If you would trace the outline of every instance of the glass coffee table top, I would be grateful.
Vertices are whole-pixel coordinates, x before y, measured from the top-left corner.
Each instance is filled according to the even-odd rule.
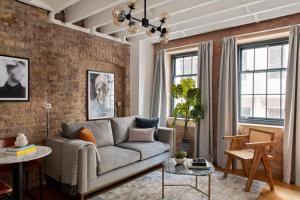
[[[171,158],[164,161],[164,168],[165,172],[174,174],[183,175],[187,175],[202,176],[206,176],[214,172],[215,170],[214,166],[209,162],[210,168],[208,169],[189,169],[187,165],[187,160],[181,165],[177,165],[177,164],[174,158]]]

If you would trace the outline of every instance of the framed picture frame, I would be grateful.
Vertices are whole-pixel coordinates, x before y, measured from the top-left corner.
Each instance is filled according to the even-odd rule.
[[[87,120],[96,120],[100,119],[111,118],[115,116],[115,74],[113,73],[101,72],[89,70],[87,72]]]
[[[30,97],[29,92],[29,86],[30,66],[30,62],[28,58],[17,57],[4,55],[0,55],[0,102],[28,102]]]

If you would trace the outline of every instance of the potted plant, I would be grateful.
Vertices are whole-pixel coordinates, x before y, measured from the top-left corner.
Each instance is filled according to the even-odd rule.
[[[180,165],[181,164],[183,164],[187,155],[187,153],[183,150],[177,150],[175,154],[175,159],[176,163]]]
[[[191,148],[191,142],[190,138],[187,137],[188,130],[188,126],[190,121],[196,122],[200,122],[201,119],[204,119],[204,109],[202,104],[200,100],[200,89],[195,87],[195,80],[191,78],[184,78],[186,79],[182,79],[180,83],[176,85],[172,85],[171,90],[172,97],[178,99],[182,99],[182,103],[177,103],[173,111],[173,115],[174,119],[173,121],[173,125],[175,128],[178,117],[182,118],[184,121],[184,134],[182,139],[181,140],[181,149],[183,149],[189,152]]]

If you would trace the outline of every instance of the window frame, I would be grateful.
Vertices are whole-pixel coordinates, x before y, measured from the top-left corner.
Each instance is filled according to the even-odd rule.
[[[267,125],[284,126],[284,120],[282,117],[282,96],[286,96],[286,92],[282,92],[282,72],[287,71],[287,68],[282,68],[283,48],[281,48],[281,68],[269,69],[269,52],[267,51],[267,69],[263,69],[255,70],[255,51],[254,54],[254,69],[247,71],[242,71],[242,50],[263,47],[268,47],[267,49],[271,46],[284,45],[289,44],[288,38],[284,38],[276,39],[243,44],[238,45],[238,123],[261,124]],[[266,92],[263,94],[266,98],[266,118],[260,117],[255,117],[241,118],[241,99],[242,95],[247,95],[252,96],[252,117],[254,112],[254,76],[255,72],[259,72],[266,73]],[[268,104],[268,99],[267,97],[273,95],[280,95],[280,119],[274,118],[267,118]],[[280,72],[280,94],[268,94],[268,72]],[[252,82],[253,86],[252,90],[252,94],[242,94],[241,89],[242,89],[241,84],[242,75],[247,73],[253,74],[253,80]]]
[[[171,86],[175,83],[175,78],[178,77],[185,77],[196,76],[198,75],[198,71],[196,74],[190,74],[176,75],[176,64],[175,60],[178,58],[190,57],[196,56],[198,57],[198,54],[197,51],[192,51],[190,52],[180,53],[172,55],[171,58],[172,63],[171,64],[172,67],[171,72]],[[173,117],[173,111],[175,107],[174,102],[174,97],[170,94],[171,95],[170,110],[170,117]],[[193,66],[193,61],[192,64]],[[197,57],[197,61],[198,59]],[[183,63],[184,65],[184,62]],[[184,71],[183,72],[184,74]]]

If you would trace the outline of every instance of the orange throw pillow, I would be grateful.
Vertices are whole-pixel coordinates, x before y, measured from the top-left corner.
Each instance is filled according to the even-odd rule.
[[[79,136],[78,134],[78,139],[85,141],[94,143],[96,146],[96,140],[92,132],[87,128],[82,128],[80,131]]]

